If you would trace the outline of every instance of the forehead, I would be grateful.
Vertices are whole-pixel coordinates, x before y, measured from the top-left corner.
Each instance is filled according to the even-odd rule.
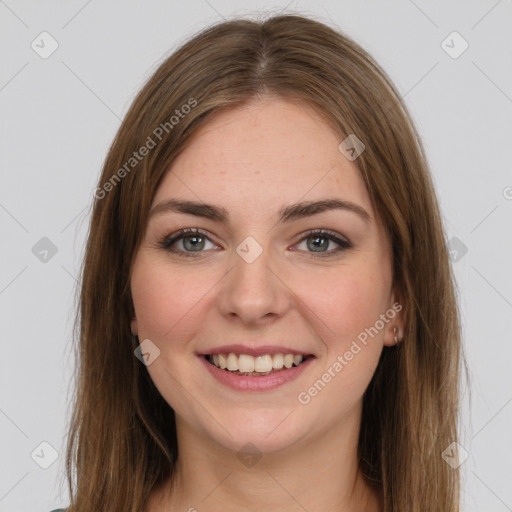
[[[335,196],[361,204],[373,217],[373,210],[364,183],[354,162],[350,161],[337,149],[342,139],[316,111],[306,104],[273,98],[263,98],[236,108],[218,113],[196,133],[187,147],[174,161],[156,193],[153,204],[171,197],[201,200],[224,205],[226,208],[275,204],[276,208],[287,203]]]

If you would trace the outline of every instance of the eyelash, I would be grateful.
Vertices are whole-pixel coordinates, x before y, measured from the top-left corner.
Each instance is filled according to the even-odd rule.
[[[158,244],[161,248],[178,255],[186,257],[199,257],[201,253],[206,251],[199,251],[195,254],[189,251],[177,250],[171,246],[178,241],[193,235],[202,235],[213,243],[206,232],[197,228],[186,228],[178,231],[170,235],[166,235],[159,240]],[[323,258],[330,257],[344,250],[352,248],[352,244],[347,240],[338,237],[335,233],[328,230],[313,230],[303,233],[300,239],[295,245],[309,238],[318,237],[325,238],[334,242],[340,246],[333,250],[323,253],[308,252],[315,257]]]

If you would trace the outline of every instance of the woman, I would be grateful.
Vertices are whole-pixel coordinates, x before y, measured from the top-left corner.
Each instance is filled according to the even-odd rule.
[[[176,510],[320,510],[417,512],[459,511],[459,473],[442,459],[443,451],[456,442],[461,350],[456,299],[440,214],[422,145],[409,114],[386,74],[360,46],[322,23],[298,16],[275,16],[264,21],[234,20],[210,27],[182,46],[157,69],[134,101],[113,142],[97,189],[82,275],[75,405],[69,435],[67,466],[71,500],[69,511],[153,512]]]

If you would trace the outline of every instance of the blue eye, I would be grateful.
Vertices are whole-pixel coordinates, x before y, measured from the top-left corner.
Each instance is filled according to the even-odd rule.
[[[302,239],[299,245],[305,243],[306,243],[306,248],[310,250],[315,256],[324,257],[330,256],[344,250],[352,247],[351,243],[347,240],[341,238],[332,232],[325,230],[316,230],[306,233]],[[326,250],[332,242],[339,247],[330,250]]]
[[[203,249],[205,249],[206,241],[213,245],[213,248],[217,246],[211,242],[204,232],[198,229],[194,229],[186,228],[188,229],[183,229],[169,236],[166,236],[160,243],[161,247],[171,252],[186,256],[187,257],[195,257],[197,253],[203,252]],[[177,242],[181,242],[183,248],[176,248],[175,245]]]
[[[168,251],[184,257],[197,257],[206,250],[218,248],[202,230],[195,228],[187,228],[166,236],[160,241],[159,246]],[[306,252],[310,252],[315,257],[327,257],[332,256],[344,250],[352,247],[352,244],[347,240],[338,236],[334,233],[326,230],[314,230],[304,234],[297,245],[306,244]],[[333,243],[338,247],[328,249]],[[206,244],[211,244],[210,248]]]

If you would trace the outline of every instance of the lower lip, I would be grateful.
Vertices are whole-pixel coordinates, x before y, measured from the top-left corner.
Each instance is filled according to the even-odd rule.
[[[199,358],[213,377],[221,383],[237,391],[266,391],[274,389],[296,379],[313,361],[314,357],[310,357],[297,367],[292,367],[288,369],[284,369],[269,375],[261,376],[244,376],[235,374],[226,370],[223,370],[208,362],[205,356],[199,356]]]

